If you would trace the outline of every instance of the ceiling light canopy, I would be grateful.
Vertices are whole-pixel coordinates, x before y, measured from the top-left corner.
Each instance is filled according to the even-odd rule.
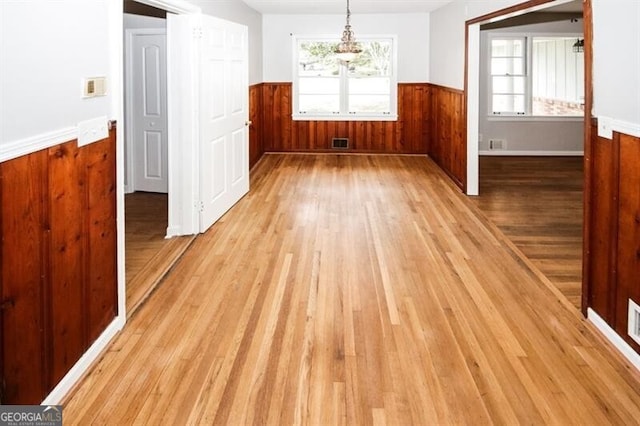
[[[362,52],[362,50],[356,41],[355,36],[350,24],[350,16],[351,14],[349,4],[349,0],[347,0],[346,24],[342,34],[341,41],[336,48],[335,53],[339,60],[347,63],[354,60],[358,54]]]

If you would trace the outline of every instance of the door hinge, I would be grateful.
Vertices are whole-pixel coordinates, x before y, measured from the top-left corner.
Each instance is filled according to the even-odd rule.
[[[193,37],[199,39],[201,39],[203,36],[203,31],[201,27],[194,27],[193,30]]]
[[[204,211],[204,202],[202,201],[196,201],[195,206],[199,213],[205,212]]]

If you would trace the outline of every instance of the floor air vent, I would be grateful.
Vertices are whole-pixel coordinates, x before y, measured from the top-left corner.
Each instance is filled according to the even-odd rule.
[[[349,147],[349,139],[347,138],[334,138],[332,139],[332,143],[331,145],[332,149],[348,149]]]

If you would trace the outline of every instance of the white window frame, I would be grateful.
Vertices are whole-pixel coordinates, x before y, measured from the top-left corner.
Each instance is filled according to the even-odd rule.
[[[398,82],[397,75],[397,35],[358,35],[358,41],[376,41],[380,40],[391,41],[392,51],[390,81],[390,111],[382,113],[360,113],[348,111],[348,78],[345,65],[340,65],[340,111],[333,113],[308,113],[299,111],[299,85],[298,64],[299,60],[298,47],[300,41],[329,42],[338,43],[340,38],[335,35],[292,35],[292,42],[292,120],[323,121],[398,121],[398,116],[397,112],[398,108],[397,91]]]
[[[533,39],[544,37],[569,37],[578,39],[584,37],[582,33],[495,33],[491,32],[488,37],[486,68],[488,90],[487,103],[487,109],[488,121],[583,121],[585,116],[571,115],[532,115],[533,79],[532,71],[533,57]],[[525,114],[509,113],[493,114],[493,80],[491,72],[491,54],[492,40],[496,39],[525,39]]]

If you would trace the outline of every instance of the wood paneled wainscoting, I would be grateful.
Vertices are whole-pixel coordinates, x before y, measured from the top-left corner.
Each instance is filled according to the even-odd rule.
[[[431,85],[431,108],[430,147],[428,154],[449,176],[461,189],[466,190],[467,147],[466,142],[466,117],[464,111],[465,96],[463,91],[435,85]]]
[[[331,152],[331,141],[333,137],[350,138],[350,147],[347,152],[387,153],[428,154],[430,108],[429,85],[425,83],[403,83],[398,85],[398,121],[304,121],[292,119],[292,83],[262,83],[262,90],[262,145],[265,152]]]
[[[1,330],[0,372],[2,376],[2,404],[39,404],[113,320],[117,312],[116,250],[116,186],[115,129],[107,139],[79,148],[75,140],[11,160],[0,163],[0,236],[2,243],[0,250]]]
[[[353,152],[397,154],[429,154],[462,190],[466,184],[466,156],[464,110],[464,95],[462,91],[425,83],[398,83],[398,121],[300,121],[292,119],[292,83],[263,83],[250,87],[250,119],[252,123],[250,135],[250,162],[252,166],[258,161],[264,152],[330,152],[332,137],[350,138],[350,148],[344,151]]]
[[[249,87],[249,119],[251,123],[249,130],[249,165],[251,169],[260,159],[264,153],[263,144],[263,119],[262,84],[257,84]]]
[[[636,351],[640,354],[640,346],[627,335],[629,298],[640,305],[640,138],[614,132],[612,141],[598,136],[597,124],[593,123],[591,129],[591,146],[584,151],[587,158],[585,194],[589,192],[585,207],[587,221],[585,225],[589,231],[585,239],[584,270],[583,306],[591,308]]]

